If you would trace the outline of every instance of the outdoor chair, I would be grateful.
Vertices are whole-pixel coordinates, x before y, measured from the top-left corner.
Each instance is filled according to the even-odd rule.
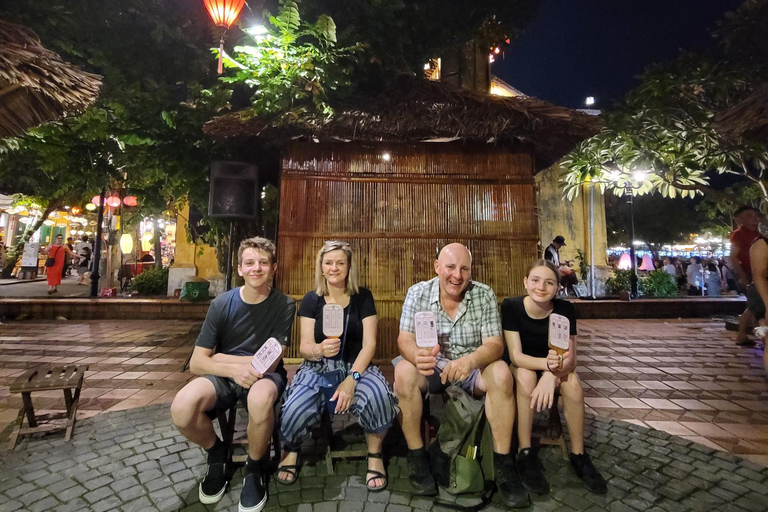
[[[246,411],[245,407],[240,400],[235,405],[225,411],[220,411],[217,418],[223,442],[227,445],[230,458],[229,462],[234,466],[239,466],[245,464],[248,456],[247,451],[247,434],[244,429],[238,430],[237,414],[239,410]],[[281,451],[279,435],[280,426],[279,413],[282,406],[282,400],[275,404],[275,417],[276,419],[271,441],[273,456],[275,463],[279,462],[281,457]],[[235,453],[236,447],[243,447],[244,453]],[[241,428],[247,425],[247,418],[245,422],[240,424]]]

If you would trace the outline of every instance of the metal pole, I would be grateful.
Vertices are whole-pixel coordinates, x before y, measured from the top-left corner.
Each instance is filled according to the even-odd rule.
[[[230,222],[229,240],[227,257],[226,274],[226,291],[232,290],[233,268],[234,242],[234,237],[235,229],[234,222],[232,219]]]
[[[100,273],[101,245],[102,239],[102,227],[104,211],[104,206],[105,190],[102,188],[100,192],[100,202],[98,211],[96,239],[94,243],[93,256],[93,269],[91,275],[91,284],[90,297],[95,298],[98,296]]]
[[[589,210],[590,214],[589,231],[590,238],[589,239],[590,273],[589,279],[590,287],[590,294],[592,299],[596,299],[595,286],[595,272],[594,249],[594,186],[590,188],[590,199]]]
[[[637,263],[636,259],[634,246],[635,234],[633,204],[633,195],[631,187],[627,186],[625,189],[627,196],[627,202],[630,206],[630,224],[631,230],[630,251],[632,274],[630,277],[631,287],[631,298],[637,298],[638,294],[638,289]]]

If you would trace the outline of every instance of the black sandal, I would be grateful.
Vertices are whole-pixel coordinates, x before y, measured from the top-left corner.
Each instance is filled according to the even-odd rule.
[[[275,476],[275,480],[282,485],[291,485],[295,483],[297,479],[298,473],[300,469],[300,464],[290,465],[278,466],[277,470],[277,474]],[[290,477],[286,479],[281,479],[279,476],[280,472],[288,473]]]
[[[374,475],[366,479],[366,486],[369,491],[374,492],[378,492],[382,491],[387,488],[388,482],[388,478],[386,474],[375,470],[367,469],[367,474]],[[367,458],[375,458],[383,460],[383,455],[380,451],[380,453],[367,453]],[[371,486],[370,482],[377,479],[383,479],[384,483],[378,487]]]

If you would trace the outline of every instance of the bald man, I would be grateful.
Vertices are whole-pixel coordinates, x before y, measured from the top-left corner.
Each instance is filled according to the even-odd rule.
[[[489,286],[471,280],[471,254],[465,246],[455,243],[443,247],[434,265],[437,277],[414,285],[409,289],[403,306],[398,339],[399,357],[395,359],[395,390],[401,410],[401,425],[408,448],[409,481],[414,494],[428,496],[437,494],[437,489],[421,434],[420,423],[425,392],[440,393],[452,382],[475,397],[486,396],[486,415],[492,430],[497,484],[508,507],[521,507],[529,505],[529,498],[517,475],[510,449],[515,407],[512,376],[506,364],[500,360],[504,348],[496,297]],[[415,314],[423,311],[434,312],[437,322],[438,345],[431,349],[420,348],[416,345]]]

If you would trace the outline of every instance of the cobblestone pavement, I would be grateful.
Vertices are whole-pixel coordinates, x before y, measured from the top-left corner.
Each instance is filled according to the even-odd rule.
[[[3,457],[3,471],[0,477],[0,511],[28,510],[33,511],[175,511],[236,510],[241,486],[241,469],[235,475],[232,488],[217,506],[205,507],[198,502],[197,481],[205,470],[203,450],[188,444],[170,424],[167,405],[159,404],[131,410],[111,412],[81,421],[71,442],[55,436],[24,440],[20,448]],[[595,496],[583,489],[555,447],[542,449],[542,459],[553,490],[549,496],[535,497],[532,511],[651,511],[658,512],[695,511],[767,511],[768,469],[723,452],[666,433],[616,420],[599,419],[589,415],[587,422],[587,440],[595,463],[610,482],[608,495]],[[324,462],[306,462],[296,485],[289,487],[270,485],[270,497],[266,510],[300,512],[417,512],[421,510],[445,510],[431,500],[410,495],[405,475],[404,458],[396,448],[388,463],[389,490],[370,494],[361,483],[365,462],[338,462],[335,475],[328,475]],[[494,501],[482,510],[493,512],[505,510]]]

